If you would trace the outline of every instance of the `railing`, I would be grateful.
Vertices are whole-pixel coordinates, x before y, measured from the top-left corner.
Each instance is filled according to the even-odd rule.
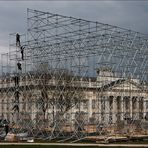
[[[57,85],[66,86],[64,85],[68,86],[72,86],[76,87],[74,86],[85,87],[93,87],[91,88],[95,87],[98,87],[99,85],[95,82],[79,81],[74,81],[70,83],[66,84],[65,85],[64,81],[60,83],[58,81],[52,80],[48,80],[50,81],[46,81],[46,85],[55,85],[55,86]],[[29,81],[31,80],[24,81],[20,81],[19,84],[19,86],[32,85],[36,85],[34,86],[44,84],[43,82],[45,81],[41,79],[38,79],[36,80]],[[15,85],[15,83],[13,82],[8,83],[4,82],[0,84],[0,88],[14,87]]]

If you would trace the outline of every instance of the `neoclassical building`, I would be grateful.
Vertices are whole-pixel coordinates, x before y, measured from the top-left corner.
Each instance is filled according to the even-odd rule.
[[[56,81],[56,77],[47,77],[45,83],[40,79],[34,76],[34,74],[23,75],[19,77],[14,77],[8,76],[4,78],[1,78],[0,89],[1,92],[0,97],[0,118],[6,119],[11,123],[23,123],[29,126],[32,121],[35,125],[39,124],[38,128],[43,126],[42,120],[46,121],[46,128],[52,127],[53,122],[56,122],[60,128],[62,122],[72,128],[75,128],[76,123],[77,124],[85,129],[82,130],[88,130],[88,125],[95,125],[95,127],[102,126],[108,127],[115,126],[123,122],[131,124],[137,123],[148,120],[148,90],[145,84],[140,83],[140,80],[131,78],[123,78],[119,77],[109,69],[103,68],[97,71],[97,77],[89,77],[79,78],[70,83],[65,87],[61,89],[64,85],[64,81],[60,83],[60,91],[64,91],[64,96],[61,92],[57,91],[59,88]],[[79,100],[77,101],[62,113],[62,119],[60,115],[59,115],[62,109],[61,108],[66,106],[65,103],[67,102],[59,103],[58,101],[53,103],[51,99],[47,100],[44,98],[50,98],[55,91],[57,96],[63,95],[63,97],[70,94],[70,98],[73,99],[79,98]],[[46,85],[46,94],[40,90],[44,88],[44,85]],[[19,86],[17,86],[18,80],[19,82]],[[65,89],[68,89],[67,94]],[[45,99],[46,101],[42,100]]]

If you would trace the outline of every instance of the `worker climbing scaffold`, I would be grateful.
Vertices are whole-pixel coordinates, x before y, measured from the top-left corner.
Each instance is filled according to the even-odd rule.
[[[15,96],[14,104],[12,108],[12,112],[13,110],[12,114],[13,118],[16,114],[18,120],[19,116],[19,101],[20,103],[19,98],[20,94],[19,89],[19,84],[20,78],[19,74],[21,70],[22,72],[22,65],[20,60],[18,60],[16,64],[17,68],[17,73],[14,77],[15,89],[14,97]],[[17,32],[16,37],[16,48],[19,48],[19,50],[21,54],[21,60],[24,60],[24,51],[25,47],[21,46],[20,40],[20,36]]]
[[[16,46],[18,46],[19,48],[20,44],[20,36],[17,32],[16,37]]]

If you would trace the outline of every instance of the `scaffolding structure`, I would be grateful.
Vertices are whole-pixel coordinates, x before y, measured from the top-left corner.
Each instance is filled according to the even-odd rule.
[[[106,24],[51,13],[28,9],[27,12],[27,34],[20,35],[20,44],[16,43],[16,33],[10,35],[10,46],[9,53],[3,54],[1,56],[2,69],[0,89],[1,90],[0,113],[1,118],[5,119],[10,122],[10,126],[18,132],[27,131],[32,137],[52,140],[53,139],[62,139],[61,141],[73,139],[74,141],[91,135],[96,136],[105,136],[121,134],[141,134],[140,131],[147,134],[148,130],[142,128],[144,123],[148,121],[148,36],[134,31]]]

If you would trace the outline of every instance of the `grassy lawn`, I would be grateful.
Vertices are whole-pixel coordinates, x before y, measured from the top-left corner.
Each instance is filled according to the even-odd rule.
[[[60,146],[54,145],[56,146],[51,145],[53,146],[47,145],[42,146],[40,145],[0,145],[0,148],[99,148],[97,147],[99,146]],[[107,147],[99,147],[100,148],[109,148]],[[122,146],[118,147],[115,148],[122,148]],[[136,148],[138,148],[137,146]],[[140,146],[139,148],[141,148]]]

